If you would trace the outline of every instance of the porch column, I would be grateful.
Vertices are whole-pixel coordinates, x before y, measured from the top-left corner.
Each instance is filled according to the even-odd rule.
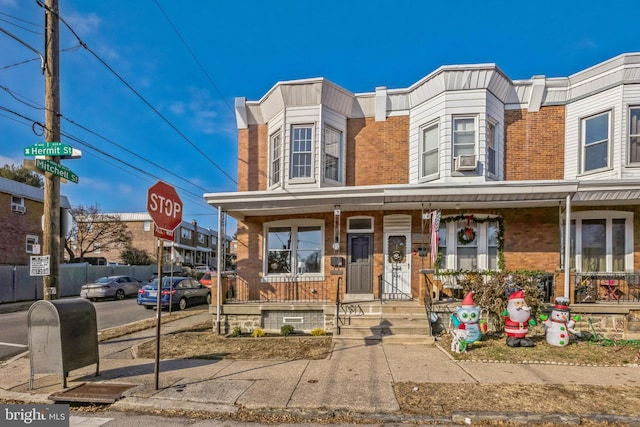
[[[217,247],[217,287],[216,310],[216,320],[217,330],[218,336],[221,332],[220,324],[221,304],[221,272],[223,265],[221,261],[222,255],[222,243],[223,241],[222,236],[223,232],[222,227],[222,210],[221,206],[218,206],[218,224]]]
[[[569,299],[570,285],[570,244],[571,230],[570,226],[571,220],[571,195],[567,195],[566,198],[565,221],[565,230],[564,265],[564,297]]]

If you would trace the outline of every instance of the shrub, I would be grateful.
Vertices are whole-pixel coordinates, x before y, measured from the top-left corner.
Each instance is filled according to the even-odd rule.
[[[321,328],[318,327],[311,330],[310,334],[313,336],[322,336],[326,335],[326,332]]]
[[[289,335],[294,332],[294,327],[290,325],[283,325],[280,330],[280,334],[285,337]]]
[[[266,334],[264,330],[260,328],[256,328],[252,333],[251,336],[255,338],[264,337]]]
[[[234,337],[237,337],[241,335],[242,334],[242,330],[241,330],[240,326],[235,326],[233,329],[232,334],[230,334]]]

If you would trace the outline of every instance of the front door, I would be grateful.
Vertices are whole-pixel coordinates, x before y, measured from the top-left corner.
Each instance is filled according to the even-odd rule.
[[[352,294],[369,294],[373,292],[372,271],[372,236],[369,234],[348,234],[347,259],[348,257],[347,268],[347,293]]]
[[[409,247],[410,249],[409,235],[403,234],[387,234],[385,244],[385,271],[384,298],[411,299],[410,278],[410,258]]]

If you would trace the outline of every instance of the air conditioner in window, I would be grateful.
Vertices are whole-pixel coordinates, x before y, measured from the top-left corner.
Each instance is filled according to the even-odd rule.
[[[461,155],[455,158],[455,171],[471,171],[476,170],[477,166],[476,155]]]
[[[22,205],[14,204],[12,204],[12,212],[20,213],[22,214],[26,213],[26,207]]]

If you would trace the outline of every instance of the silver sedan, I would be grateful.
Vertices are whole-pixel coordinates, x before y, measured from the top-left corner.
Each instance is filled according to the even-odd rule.
[[[109,276],[96,279],[95,281],[82,286],[80,296],[90,300],[105,299],[111,299],[122,300],[129,296],[136,296],[143,285],[141,281],[133,277],[127,276]]]

